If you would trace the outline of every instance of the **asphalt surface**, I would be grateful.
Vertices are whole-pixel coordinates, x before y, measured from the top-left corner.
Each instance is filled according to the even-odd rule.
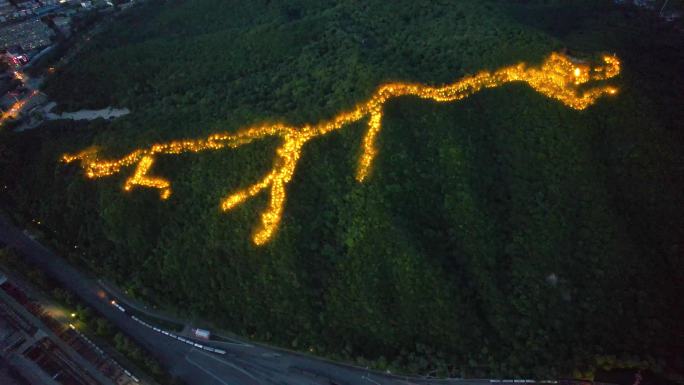
[[[513,383],[513,381],[473,380],[433,380],[421,378],[409,378],[371,371],[362,368],[329,362],[325,360],[253,344],[217,344],[226,354],[212,353],[190,345],[154,330],[134,320],[129,314],[118,309],[110,303],[111,299],[94,280],[87,277],[49,250],[14,226],[4,218],[0,217],[0,241],[20,252],[32,263],[73,292],[127,335],[158,358],[171,374],[184,380],[190,385],[434,385],[442,384],[465,385],[480,385],[492,383]],[[212,346],[209,342],[196,341],[205,345]]]

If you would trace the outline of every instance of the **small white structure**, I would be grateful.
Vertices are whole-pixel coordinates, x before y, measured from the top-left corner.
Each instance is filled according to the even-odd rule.
[[[210,331],[208,330],[196,328],[196,329],[191,330],[193,331],[193,336],[199,338],[206,340],[210,340],[209,339],[211,335]]]

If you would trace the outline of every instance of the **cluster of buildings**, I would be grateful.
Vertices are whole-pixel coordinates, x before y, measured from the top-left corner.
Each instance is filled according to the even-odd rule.
[[[50,316],[41,305],[34,301],[20,288],[8,281],[7,277],[0,274],[0,356],[10,368],[14,376],[32,385],[142,385],[141,381],[123,367],[88,338],[78,331],[70,324],[66,325]]]
[[[39,19],[30,19],[19,23],[7,25],[0,30],[0,46],[5,49],[9,50],[16,55],[26,53],[49,46],[54,32],[44,23]]]
[[[32,55],[38,54],[41,49],[51,46],[58,37],[70,38],[72,31],[72,22],[74,15],[83,12],[113,7],[115,3],[127,3],[131,0],[0,0],[0,50],[7,50],[14,54],[24,54],[30,59]]]
[[[32,16],[41,16],[46,14],[59,7],[60,5],[68,2],[68,0],[0,0],[0,22],[5,22],[24,18]]]
[[[124,9],[143,0],[0,0],[0,126],[6,122],[15,120],[44,100],[44,95],[35,92],[39,86],[39,81],[29,79],[23,74],[23,70],[40,62],[39,58],[43,57],[48,60],[53,60],[57,56],[62,55],[76,31],[82,31],[77,20],[83,19],[80,14],[91,15],[101,15]]]
[[[14,55],[23,54],[29,58],[48,46],[52,45],[57,36],[62,35],[66,37],[70,36],[70,17],[76,13],[80,5],[69,0],[0,0],[0,50],[9,51]]]

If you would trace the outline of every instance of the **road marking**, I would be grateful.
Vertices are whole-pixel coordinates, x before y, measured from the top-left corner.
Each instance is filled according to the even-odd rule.
[[[377,385],[381,385],[380,383],[370,378],[371,377],[362,376],[361,378],[373,383]]]
[[[194,361],[189,357],[186,354],[185,360],[187,361],[194,366],[195,366],[210,376],[224,385],[231,385],[220,378],[200,365]]]
[[[213,355],[208,354],[202,351],[198,351],[194,349],[190,351],[195,351],[201,354],[222,364],[228,365],[229,366],[242,373],[256,381],[258,383],[261,381],[256,377],[250,373],[243,369],[229,362],[217,358]]]

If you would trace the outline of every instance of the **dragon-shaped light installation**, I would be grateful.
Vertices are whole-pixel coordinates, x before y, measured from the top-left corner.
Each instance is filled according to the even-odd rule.
[[[525,82],[539,93],[556,100],[575,110],[582,110],[595,103],[600,96],[616,94],[618,90],[611,86],[600,86],[593,88],[581,89],[583,85],[592,81],[599,81],[615,77],[620,73],[620,62],[617,57],[609,55],[603,56],[603,65],[593,68],[585,64],[574,61],[564,54],[552,53],[540,67],[529,67],[524,63],[503,68],[493,72],[483,72],[463,78],[451,84],[439,87],[408,83],[392,83],[381,85],[369,100],[328,120],[299,127],[294,127],[279,123],[247,127],[232,133],[227,132],[214,134],[202,139],[176,141],[154,144],[149,147],[137,149],[122,158],[115,160],[105,160],[98,158],[96,149],[89,149],[77,154],[63,156],[62,160],[67,163],[79,160],[88,178],[100,178],[119,173],[125,168],[136,165],[133,175],[124,182],[124,190],[129,191],[138,186],[159,189],[161,200],[171,196],[171,183],[166,179],[150,176],[149,172],[157,157],[163,155],[173,155],[190,152],[214,151],[226,148],[236,148],[267,137],[278,136],[282,141],[276,152],[276,157],[272,169],[253,185],[233,193],[222,200],[220,206],[221,211],[228,211],[270,188],[270,199],[267,208],[261,213],[261,224],[254,233],[252,240],[257,245],[262,245],[271,240],[280,222],[286,197],[286,186],[291,180],[305,144],[311,140],[342,128],[367,117],[367,129],[362,143],[363,147],[355,177],[361,183],[368,177],[371,165],[377,154],[375,140],[382,127],[383,107],[388,100],[403,96],[411,96],[443,103],[461,100],[483,89],[496,87],[513,82]]]

